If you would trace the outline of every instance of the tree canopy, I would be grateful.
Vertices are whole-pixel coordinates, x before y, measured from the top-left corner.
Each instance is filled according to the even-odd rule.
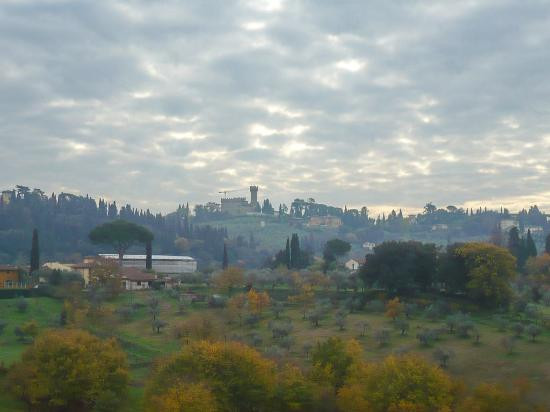
[[[515,264],[516,266],[516,260],[508,250],[488,243],[468,243],[457,248],[456,253],[464,259],[467,272],[467,276],[468,280],[466,286],[469,296],[480,303],[487,306],[496,306],[509,303],[512,297],[512,290],[509,282],[514,279],[516,275]]]
[[[153,233],[145,227],[120,219],[114,221],[105,223],[96,227],[89,233],[89,237],[92,243],[101,244],[107,244],[112,246],[116,251],[119,256],[119,260],[121,261],[124,254],[130,247],[136,243],[141,243],[145,244],[152,241],[154,237]]]
[[[265,410],[273,400],[276,381],[274,363],[262,357],[257,351],[242,344],[234,342],[225,343],[221,342],[215,343],[201,341],[190,345],[158,366],[146,390],[146,403],[154,402],[155,397],[164,396],[168,392],[177,388],[179,383],[183,381],[190,384],[202,384],[209,388],[217,404],[217,410],[224,411],[252,411]],[[203,393],[202,398],[207,398]]]
[[[338,391],[338,404],[341,409],[349,412],[372,411],[416,411],[449,410],[454,399],[453,394],[453,384],[450,378],[439,368],[430,364],[418,357],[410,356],[398,357],[390,356],[380,363],[367,364],[363,362],[353,370],[345,385]]]
[[[360,275],[366,284],[385,288],[392,292],[405,292],[419,288],[426,289],[432,285],[436,274],[436,249],[434,244],[425,244],[414,241],[389,241],[375,246],[373,255],[367,255],[365,264],[360,271]]]
[[[38,337],[33,344],[23,353],[21,362],[15,364],[10,368],[8,380],[10,388],[14,394],[25,401],[32,410],[57,410],[88,411],[93,409],[116,410],[126,396],[129,377],[126,356],[114,340],[102,340],[89,334],[88,332],[79,330],[61,330],[46,332]]]

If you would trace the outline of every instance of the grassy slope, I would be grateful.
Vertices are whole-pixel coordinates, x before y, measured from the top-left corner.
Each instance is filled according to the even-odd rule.
[[[58,320],[62,305],[61,301],[43,297],[26,299],[28,303],[28,309],[23,313],[18,311],[16,305],[17,299],[0,299],[0,319],[8,323],[0,337],[0,363],[8,366],[19,359],[27,344],[18,342],[14,333],[14,328],[29,320],[35,320],[41,329],[54,326]],[[0,411],[10,411],[25,410],[24,405],[10,397],[5,391],[0,390]],[[3,379],[0,375],[0,389],[4,384]]]
[[[299,227],[285,223],[279,223],[276,218],[264,216],[245,216],[215,221],[210,221],[206,223],[213,226],[226,227],[230,237],[235,237],[241,234],[246,240],[252,232],[256,240],[260,242],[260,248],[271,250],[278,250],[284,247],[287,237],[290,237],[293,233],[297,233],[300,237],[305,236],[312,232],[314,233],[332,234],[336,235],[336,231],[332,229],[311,229]],[[263,226],[261,222],[264,222]]]
[[[499,343],[506,333],[498,332],[490,315],[477,317],[475,321],[482,334],[481,342],[478,346],[470,339],[459,338],[455,335],[445,334],[442,339],[431,347],[421,347],[415,338],[417,331],[423,327],[444,328],[443,321],[432,322],[416,316],[411,322],[409,333],[405,337],[393,330],[390,342],[386,347],[379,347],[372,337],[374,330],[381,328],[392,328],[392,323],[380,313],[359,313],[349,315],[345,331],[339,331],[333,320],[335,310],[322,320],[319,328],[315,328],[303,319],[298,307],[290,307],[281,316],[293,319],[295,343],[287,356],[303,364],[307,363],[302,348],[305,342],[314,344],[330,336],[339,336],[344,339],[357,338],[364,346],[366,360],[378,360],[400,348],[404,347],[431,360],[433,349],[439,346],[453,349],[455,356],[451,361],[448,370],[451,375],[461,379],[470,387],[482,381],[497,381],[510,385],[514,379],[523,376],[530,378],[532,385],[534,398],[541,402],[547,402],[550,398],[547,392],[550,382],[550,360],[548,356],[548,346],[550,342],[550,334],[547,330],[534,344],[524,337],[518,341],[514,355],[507,355]],[[160,335],[152,332],[146,307],[141,307],[130,322],[120,322],[115,315],[105,317],[103,324],[96,325],[98,332],[112,334],[118,337],[129,358],[132,377],[128,410],[140,410],[144,384],[150,373],[150,365],[153,360],[178,350],[180,344],[174,336],[174,326],[190,314],[178,315],[176,301],[165,292],[155,292],[161,300],[161,318],[170,324]],[[0,359],[10,363],[17,359],[26,346],[16,341],[13,335],[13,326],[25,320],[36,319],[42,327],[52,326],[60,309],[60,302],[45,298],[33,299],[27,313],[21,314],[16,311],[13,300],[0,300],[1,317],[11,323],[0,340],[1,344]],[[262,348],[273,344],[267,325],[272,315],[266,311],[259,328],[251,329],[233,324],[224,333],[235,334],[245,337],[251,333],[259,333],[263,338]],[[120,305],[130,302],[145,302],[149,294],[137,292],[133,296],[123,295],[108,306],[111,310]],[[0,410],[20,410],[17,403],[4,394],[0,394]],[[189,311],[209,313],[221,320],[223,313],[221,309],[210,309],[201,303]],[[366,320],[371,325],[366,337],[360,337],[359,323]]]

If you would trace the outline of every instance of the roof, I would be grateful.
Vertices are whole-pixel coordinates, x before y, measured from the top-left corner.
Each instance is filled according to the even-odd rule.
[[[16,266],[12,265],[0,265],[0,270],[5,271],[18,271],[20,268]]]
[[[152,255],[152,260],[155,261],[195,261],[195,259],[189,256],[160,255]],[[146,255],[131,255],[127,254],[123,256],[123,260],[146,260]],[[108,259],[118,259],[118,254],[99,254],[100,257]]]
[[[122,278],[127,279],[133,281],[152,281],[156,279],[156,276],[150,273],[145,272],[139,269],[130,267],[125,267],[120,269],[120,274]]]
[[[71,267],[75,269],[93,268],[94,266],[94,264],[90,263],[80,263],[76,264],[70,264]]]

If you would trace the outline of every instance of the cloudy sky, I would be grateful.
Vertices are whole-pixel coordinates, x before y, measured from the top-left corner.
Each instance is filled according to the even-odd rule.
[[[157,211],[172,211],[180,202],[203,202],[219,199],[218,190],[244,188],[250,184],[260,185],[260,199],[267,195],[276,204],[301,197],[337,205],[368,206],[372,211],[398,206],[414,212],[429,200],[442,207],[449,204],[521,207],[535,203],[550,210],[550,3],[546,1],[332,1],[326,0],[152,1],[1,0],[0,5],[0,188],[23,184],[55,192],[64,191],[101,196]]]

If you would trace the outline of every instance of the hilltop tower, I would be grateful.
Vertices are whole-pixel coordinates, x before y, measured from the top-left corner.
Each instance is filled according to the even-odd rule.
[[[258,186],[250,186],[250,190],[251,198],[250,202],[251,206],[256,207],[258,204],[257,196],[258,192]]]

